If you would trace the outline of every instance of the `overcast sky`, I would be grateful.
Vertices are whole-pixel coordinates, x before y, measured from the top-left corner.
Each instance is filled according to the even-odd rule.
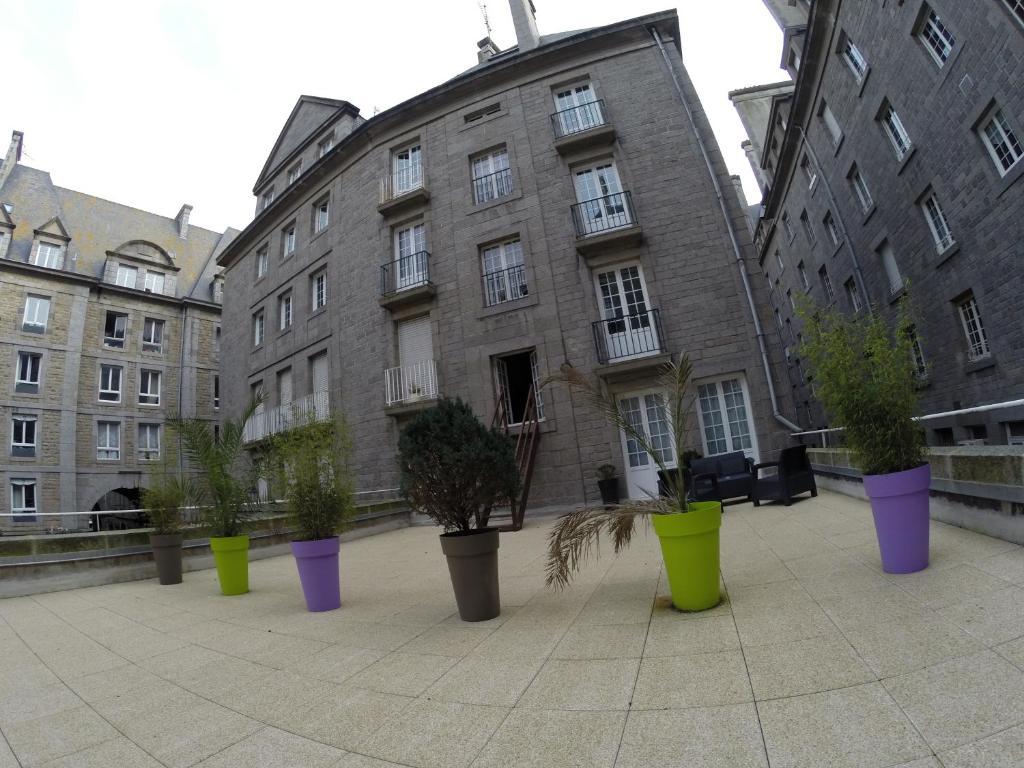
[[[476,43],[485,33],[478,0],[290,0],[272,3],[255,0],[1,0],[5,95],[0,102],[0,129],[4,148],[13,129],[25,132],[23,163],[49,171],[58,185],[173,217],[183,202],[194,204],[193,223],[216,230],[245,226],[253,217],[252,185],[298,95],[309,94],[350,100],[367,118],[451,77],[476,63]],[[744,135],[726,94],[731,89],[785,78],[779,67],[782,36],[760,0],[681,0],[678,5],[685,64],[696,85],[732,171],[741,175],[750,201],[759,200],[758,189],[739,145]],[[671,0],[535,0],[541,34],[608,24],[670,7]],[[507,0],[487,0],[493,39],[503,49],[515,43]]]

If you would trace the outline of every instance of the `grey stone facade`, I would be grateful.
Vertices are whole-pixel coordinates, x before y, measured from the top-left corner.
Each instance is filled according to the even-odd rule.
[[[615,393],[652,392],[658,368],[668,354],[690,353],[696,381],[742,380],[753,439],[749,452],[767,460],[785,439],[782,418],[795,412],[786,397],[773,407],[740,268],[757,277],[744,210],[681,61],[676,13],[663,13],[584,32],[541,36],[534,48],[497,53],[460,76],[366,121],[347,102],[301,97],[257,182],[258,217],[225,251],[224,370],[227,413],[236,416],[258,386],[267,394],[267,413],[313,394],[313,357],[328,354],[330,406],[344,413],[353,432],[358,489],[365,492],[398,487],[397,438],[409,415],[433,401],[433,389],[387,404],[385,370],[400,366],[399,322],[428,317],[438,394],[463,398],[489,423],[503,387],[495,370],[504,355],[534,353],[538,380],[568,364],[603,377]],[[610,461],[625,479],[628,467],[619,434],[561,387],[543,390],[543,419],[530,506],[574,504],[598,499],[595,469]],[[625,360],[599,361],[593,324],[602,318],[595,275],[623,265],[637,265],[646,286],[646,306],[659,310],[659,346]],[[577,201],[573,174],[583,166],[613,162],[636,215],[626,225],[592,238],[577,239],[571,207]],[[394,230],[422,223],[430,279],[382,297],[381,265],[394,270]],[[481,248],[518,238],[523,258],[516,294],[489,307]],[[554,133],[555,92],[583,83],[603,105],[603,124],[564,138]],[[419,145],[424,187],[380,204],[381,179],[394,172],[397,151]],[[507,150],[508,168],[496,199],[474,200],[473,159],[496,148]],[[673,80],[675,76],[709,153],[738,242],[735,251],[708,171]],[[291,326],[280,331],[278,304],[288,290],[293,297]],[[327,273],[327,305],[314,309],[315,275]],[[330,224],[320,233],[313,224],[318,202],[330,200]],[[785,390],[781,351],[772,341],[766,355],[781,374],[774,386]],[[695,417],[690,434],[692,446],[706,453],[705,433]],[[265,340],[255,345],[254,315],[264,312]],[[292,221],[298,237],[294,255],[282,257]],[[334,148],[318,160],[317,146],[333,132]],[[767,306],[763,280],[752,285],[759,307]],[[302,174],[288,186],[287,173],[302,157]],[[649,28],[657,29],[668,56],[664,58]],[[258,278],[263,250],[268,254],[266,274]],[[262,208],[268,187],[275,187],[274,201]],[[291,382],[282,398],[279,382]]]
[[[765,184],[762,217],[755,232],[763,283],[771,287],[771,307],[779,314],[781,343],[789,347],[791,385],[808,428],[826,427],[826,417],[815,404],[797,351],[800,329],[788,297],[807,292],[819,303],[835,302],[846,311],[855,312],[846,284],[851,281],[870,308],[892,319],[906,286],[910,286],[920,347],[926,367],[921,392],[923,413],[938,414],[1024,399],[1024,314],[1021,310],[1021,240],[1024,228],[1024,159],[1017,161],[1024,139],[1024,23],[1003,0],[962,3],[939,0],[887,3],[815,0],[799,19],[786,18],[789,38],[801,41],[800,66],[790,87],[745,88],[730,94],[747,126]],[[941,445],[975,440],[995,444],[1024,439],[1024,407],[1006,407],[926,419],[929,442]],[[1000,110],[1010,155],[1003,167],[987,144],[985,128]],[[948,230],[948,239],[927,202],[933,194]],[[864,205],[854,186],[857,171],[871,194]],[[968,336],[972,313],[979,317],[984,336]],[[826,271],[835,298],[828,296],[821,272]],[[831,214],[836,240],[824,221]],[[890,107],[898,117],[896,128],[888,117]],[[767,123],[753,119],[768,113]],[[810,230],[800,220],[805,211]]]
[[[7,309],[0,331],[0,432],[7,440],[0,453],[0,530],[22,533],[52,529],[89,529],[89,515],[55,517],[51,514],[133,507],[153,468],[164,460],[176,461],[176,446],[163,429],[166,417],[175,413],[215,420],[214,386],[218,376],[219,270],[214,259],[236,232],[216,233],[188,224],[191,206],[184,206],[176,218],[160,216],[56,186],[48,173],[20,164],[22,135],[16,131],[0,174],[0,305]],[[24,500],[11,484],[34,483],[35,513],[10,517],[15,499]],[[43,323],[28,323],[26,306],[31,296],[48,301]],[[100,431],[116,423],[117,453],[100,451]],[[21,358],[35,358],[34,384],[26,384]],[[34,445],[28,446],[20,423],[25,417],[34,422]],[[108,335],[108,312],[125,318]],[[104,375],[104,366],[111,366],[120,373]],[[151,438],[150,425],[160,433]]]

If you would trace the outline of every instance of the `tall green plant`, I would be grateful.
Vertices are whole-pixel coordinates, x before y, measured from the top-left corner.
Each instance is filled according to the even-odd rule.
[[[242,522],[258,509],[250,494],[253,476],[244,464],[244,427],[261,403],[261,398],[255,398],[237,419],[223,421],[218,434],[211,422],[193,418],[173,418],[168,421],[169,427],[180,436],[185,455],[198,471],[196,483],[199,496],[198,501],[204,508],[204,517],[213,537],[230,537],[242,534]]]
[[[155,535],[173,535],[180,531],[182,523],[180,510],[194,503],[199,495],[194,478],[183,474],[172,468],[165,463],[159,470],[151,475],[150,482],[142,493],[142,502]]]
[[[330,419],[304,423],[274,436],[270,441],[269,461],[276,482],[275,486],[283,491],[286,507],[294,527],[297,541],[313,541],[332,538],[342,531],[355,512],[352,477],[349,462],[351,448],[347,427],[341,415],[336,413]]]
[[[833,309],[823,310],[806,301],[799,305],[798,312],[805,322],[800,352],[808,362],[818,398],[824,405],[835,425],[843,428],[845,440],[854,460],[865,475],[886,474],[912,469],[925,463],[924,431],[914,419],[918,412],[918,375],[913,356],[913,324],[909,306],[909,298],[905,296],[893,331],[878,314],[852,319]]]

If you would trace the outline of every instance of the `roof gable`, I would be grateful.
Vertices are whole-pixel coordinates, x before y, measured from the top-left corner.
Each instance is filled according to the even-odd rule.
[[[3,227],[13,229],[15,224],[8,213],[4,204],[0,204],[0,227]]]
[[[61,220],[59,216],[55,216],[35,230],[35,234],[44,234],[53,236],[66,241],[70,241],[71,237]]]

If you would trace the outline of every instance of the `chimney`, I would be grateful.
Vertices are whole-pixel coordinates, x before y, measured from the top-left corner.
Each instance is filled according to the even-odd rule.
[[[491,58],[491,57],[500,52],[500,50],[488,35],[478,42],[478,62],[482,64]]]
[[[23,133],[20,131],[13,131],[10,145],[7,153],[0,168],[0,187],[3,186],[14,167],[20,160],[22,152],[23,140]]]
[[[178,225],[178,234],[180,239],[187,239],[189,224],[189,219],[193,206],[188,204],[184,204],[179,211],[175,219]]]
[[[532,0],[509,0],[517,39],[520,52],[526,52],[539,46],[540,38],[535,17],[535,8]]]

